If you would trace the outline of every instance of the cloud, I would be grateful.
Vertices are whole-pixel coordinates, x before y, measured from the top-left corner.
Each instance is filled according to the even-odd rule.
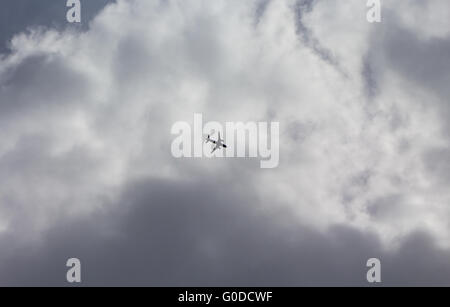
[[[383,285],[448,285],[449,254],[436,248],[425,233],[410,234],[396,253],[383,251],[381,243],[373,234],[365,233],[344,225],[335,226],[325,235],[301,226],[285,211],[275,216],[252,206],[257,197],[253,191],[239,191],[237,182],[225,190],[216,185],[203,181],[179,183],[168,180],[146,180],[131,182],[116,203],[111,204],[112,210],[98,212],[93,216],[95,223],[80,219],[67,224],[62,221],[57,222],[43,241],[41,249],[24,253],[16,252],[14,258],[2,259],[0,285],[65,285],[66,259],[77,256],[82,262],[82,285],[95,286],[187,286],[327,286],[338,285],[355,286],[366,285],[366,260],[375,256],[381,259]]]
[[[67,26],[66,17],[66,12],[68,8],[66,6],[67,1],[42,0],[38,2],[26,0],[18,0],[14,1],[4,1],[0,13],[0,53],[7,53],[9,43],[15,34],[25,30],[25,28],[48,27],[62,29]],[[82,20],[82,24],[72,24],[69,26],[84,30],[87,29],[90,21],[103,7],[109,3],[113,2],[113,0],[98,0],[94,1],[84,1],[81,8]]]
[[[424,256],[436,259],[446,273],[450,231],[446,169],[448,146],[446,96],[448,33],[439,26],[446,23],[439,8],[417,2],[383,5],[383,23],[370,25],[365,19],[367,7],[356,0],[338,4],[327,1],[122,1],[106,6],[84,30],[34,28],[11,39],[11,51],[0,58],[0,245],[8,241],[11,251],[5,258],[14,257],[25,269],[14,278],[6,265],[1,266],[12,283],[38,283],[39,267],[46,270],[70,253],[81,254],[88,263],[91,283],[147,283],[148,271],[156,276],[149,282],[213,284],[215,279],[223,284],[290,284],[310,282],[320,284],[361,284],[366,260],[378,253],[385,259],[390,272],[389,283],[413,283],[419,279],[403,279],[404,272],[417,264],[424,273],[424,283],[446,283],[446,279],[430,264],[408,256],[406,251],[424,249]],[[206,121],[280,121],[280,167],[263,171],[253,159],[175,159],[170,155],[171,127],[178,120],[189,121],[200,111]],[[52,270],[46,283],[54,284],[62,272]],[[347,253],[350,242],[359,242],[353,256]],[[417,25],[410,22],[420,11],[424,23]],[[95,255],[117,255],[119,250],[125,254],[102,259]],[[297,271],[290,270],[297,258],[301,259]],[[121,258],[120,269],[111,272]],[[79,230],[70,233],[67,224]],[[224,269],[237,262],[235,270]],[[42,257],[50,259],[41,267]]]

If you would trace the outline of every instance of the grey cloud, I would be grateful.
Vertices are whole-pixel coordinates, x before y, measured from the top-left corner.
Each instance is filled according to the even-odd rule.
[[[341,65],[332,50],[328,49],[322,45],[320,41],[305,24],[303,21],[303,16],[311,12],[314,8],[314,4],[318,2],[315,0],[297,0],[295,7],[296,18],[297,34],[302,43],[307,46],[321,59],[327,63],[335,67],[343,76],[347,75],[344,68]]]
[[[427,170],[436,175],[437,181],[435,184],[442,184],[443,187],[446,188],[450,182],[450,149],[443,147],[431,149],[426,152],[423,157],[423,162]]]
[[[363,73],[369,97],[373,96],[382,89],[378,88],[378,83],[383,79],[383,75],[392,70],[410,83],[410,86],[427,89],[432,95],[430,100],[436,99],[441,100],[441,107],[445,117],[448,118],[449,112],[447,99],[450,95],[450,91],[448,85],[450,82],[450,37],[440,38],[431,37],[421,38],[414,30],[405,26],[398,21],[400,12],[389,10],[385,10],[383,23],[379,24],[372,32],[369,42],[371,46],[365,59]],[[424,101],[423,104],[434,107],[431,101]],[[425,4],[416,2],[414,5],[422,6]]]
[[[372,51],[367,54],[347,54],[361,59],[361,72],[367,100],[348,102],[348,91],[358,92],[359,79],[350,85],[317,65],[324,61],[340,69],[329,41],[313,35],[314,22],[306,26],[301,18],[316,9],[314,0],[296,1],[297,23],[277,25],[276,20],[263,20],[273,2],[261,1],[251,4],[257,22],[243,32],[240,16],[250,12],[241,0],[228,7],[231,18],[212,16],[213,8],[206,6],[189,12],[187,5],[172,15],[173,2],[138,2],[145,8],[161,10],[154,19],[155,26],[147,26],[148,16],[116,6],[72,46],[81,60],[70,62],[59,52],[33,53],[1,74],[0,103],[1,132],[5,136],[0,144],[0,203],[7,230],[0,232],[0,285],[65,285],[66,259],[76,256],[82,260],[83,285],[236,286],[366,285],[366,260],[374,256],[381,259],[383,285],[450,285],[450,253],[434,243],[438,235],[419,231],[417,219],[408,224],[409,213],[414,217],[424,212],[408,206],[409,183],[416,183],[415,178],[401,178],[407,166],[400,153],[412,147],[414,140],[398,137],[411,114],[395,105],[387,109],[380,121],[376,101],[383,92],[383,76],[394,72],[415,86],[427,88],[445,101],[448,45],[445,39],[420,41],[412,30],[385,23],[372,32],[369,41]],[[281,163],[279,169],[262,172],[256,159],[173,159],[170,154],[170,126],[176,120],[191,120],[192,112],[203,112],[205,120],[243,120],[258,116],[281,121]],[[422,162],[441,184],[448,180],[448,150],[427,146]],[[398,230],[399,219],[412,231],[398,237],[398,249],[387,249],[380,233],[387,228],[389,236]],[[277,38],[277,26],[297,32],[300,44],[289,36],[282,41],[280,54],[267,40]],[[368,122],[359,112],[370,105],[375,115]],[[437,209],[430,207],[432,221],[441,222],[443,218]],[[371,224],[347,225],[367,214]],[[170,22],[180,14],[186,19],[178,29]],[[283,16],[285,7],[279,7],[274,16]],[[321,233],[316,226],[328,225],[332,225]],[[77,70],[70,66],[79,63],[87,65]],[[418,189],[413,196],[422,199],[422,191]],[[392,147],[384,148],[384,141],[395,143]],[[78,118],[72,117],[77,109],[83,114]],[[241,33],[258,34],[259,40]]]
[[[370,51],[368,56],[366,56],[363,60],[363,65],[362,74],[364,82],[364,89],[367,96],[369,100],[373,99],[378,93],[380,89],[379,88],[379,84],[378,86],[376,72],[371,61],[372,56],[370,55]]]
[[[450,285],[450,254],[436,248],[424,233],[411,234],[397,252],[384,252],[376,236],[358,231],[346,226],[336,226],[322,234],[296,224],[281,212],[274,215],[257,209],[257,197],[236,193],[236,188],[220,189],[221,181],[216,185],[201,180],[183,184],[167,181],[148,179],[130,184],[112,211],[97,212],[90,220],[81,219],[66,223],[61,222],[46,235],[43,245],[37,250],[25,248],[16,252],[14,258],[2,259],[0,285],[65,285],[65,261],[71,257],[79,257],[82,262],[83,285],[205,286],[284,286],[339,285],[368,286],[365,277],[368,269],[365,265],[367,260],[372,257],[380,258],[382,265],[382,285]]]
[[[431,89],[443,98],[448,98],[450,94],[448,86],[450,82],[450,37],[445,39],[439,38],[430,38],[424,41],[417,37],[412,30],[405,29],[398,26],[396,27],[391,25],[386,33],[386,40],[385,51],[389,66],[396,70],[408,79],[414,81],[417,85],[424,86]]]
[[[367,206],[367,210],[371,217],[375,219],[392,219],[393,213],[397,212],[401,212],[408,209],[404,207],[403,202],[402,195],[398,195],[394,194],[395,195],[387,195],[371,202]],[[394,222],[396,221],[391,221]]]
[[[21,137],[12,149],[2,156],[0,162],[0,171],[2,175],[0,179],[1,190],[0,201],[2,205],[2,217],[10,219],[10,231],[17,237],[28,237],[29,233],[33,233],[42,223],[52,223],[54,219],[67,217],[67,212],[63,211],[82,205],[89,190],[90,181],[101,171],[103,161],[82,146],[75,146],[63,154],[55,155],[51,151],[54,142],[51,138],[36,134],[29,134]],[[61,200],[61,194],[68,191],[72,193],[72,197]]]
[[[85,76],[68,67],[63,58],[59,55],[37,54],[25,58],[22,62],[5,73],[4,80],[0,94],[0,105],[1,117],[10,117],[18,114],[29,113],[35,113],[41,111],[47,112],[52,109],[59,108],[63,110],[71,103],[75,102],[82,106],[82,101],[86,93],[91,93],[89,81]]]
[[[256,25],[258,24],[261,18],[264,14],[270,2],[270,0],[259,0],[261,1],[257,1],[256,5],[255,14],[255,21]]]
[[[22,0],[4,0],[1,5],[0,16],[0,53],[8,53],[8,43],[15,34],[25,31],[29,28],[40,26],[62,29],[68,25],[66,18],[66,13],[68,9],[66,6],[67,0],[42,0],[38,1]],[[82,21],[81,25],[75,24],[69,26],[79,28],[84,30],[88,28],[89,23],[98,12],[109,3],[114,3],[116,0],[92,0],[88,1],[81,1],[82,5]]]
[[[418,103],[430,110],[437,113],[441,118],[442,136],[450,141],[450,128],[448,119],[450,115],[450,105],[448,100],[450,96],[450,90],[448,84],[450,84],[450,36],[444,37],[420,37],[414,29],[407,27],[398,21],[400,12],[388,10],[383,13],[385,17],[383,22],[372,31],[370,42],[371,46],[365,60],[363,75],[366,82],[366,91],[369,98],[373,98],[383,90],[380,86],[384,81],[384,76],[391,71],[398,75],[405,81],[404,91],[426,90],[429,94],[424,100],[408,102],[412,105]],[[441,146],[431,146],[422,152],[422,162],[431,177],[427,177],[436,185],[445,184],[449,182],[446,170],[448,169],[448,155],[447,145]],[[392,130],[409,125],[408,114],[401,110],[392,108],[390,113]],[[424,10],[432,4],[416,1],[413,6],[418,6]],[[406,151],[415,145],[414,142],[405,141],[401,146]]]

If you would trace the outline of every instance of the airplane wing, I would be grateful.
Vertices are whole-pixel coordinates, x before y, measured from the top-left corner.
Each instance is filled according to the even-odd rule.
[[[212,142],[214,144],[216,144],[216,141],[211,139],[209,135],[208,135],[206,139],[205,137],[205,143]]]
[[[211,154],[216,150],[221,147],[219,146],[221,145],[216,145],[213,149],[211,153]]]

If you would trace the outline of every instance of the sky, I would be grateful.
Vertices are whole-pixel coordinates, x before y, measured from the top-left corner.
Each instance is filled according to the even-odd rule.
[[[73,286],[66,281],[66,259],[79,258],[82,266],[82,286],[375,286],[366,280],[368,258],[380,259],[382,286],[450,286],[450,108],[450,2],[443,0],[381,1],[381,23],[368,23],[366,1],[302,0],[115,0],[82,1],[82,24],[67,23],[65,0],[4,0],[0,12],[0,286]],[[279,122],[279,166],[269,169],[261,169],[257,158],[176,158],[171,154],[172,125],[179,121],[193,122],[194,113],[202,113],[204,121],[231,122]]]

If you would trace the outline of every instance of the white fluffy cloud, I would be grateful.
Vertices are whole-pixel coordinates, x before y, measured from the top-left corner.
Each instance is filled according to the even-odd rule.
[[[140,177],[159,178],[181,181],[197,176],[215,177],[218,172],[234,180],[242,180],[242,186],[256,188],[261,202],[249,205],[275,212],[289,208],[300,222],[322,231],[335,224],[345,224],[377,233],[388,247],[415,230],[425,230],[431,233],[442,246],[448,247],[450,228],[448,223],[450,194],[442,183],[444,175],[429,168],[425,159],[433,149],[448,150],[449,140],[441,133],[444,126],[439,100],[432,89],[411,81],[391,63],[396,57],[391,41],[400,30],[415,34],[418,40],[448,39],[449,4],[439,0],[439,7],[411,1],[407,4],[383,4],[383,23],[370,25],[365,19],[367,7],[360,1],[317,1],[308,9],[308,1],[268,1],[264,7],[261,1],[139,1],[120,1],[104,9],[92,22],[88,31],[81,33],[74,31],[37,30],[13,37],[11,53],[0,57],[0,230],[4,233],[20,233],[22,238],[34,237],[54,221],[107,208],[107,203],[118,195],[125,183]],[[272,170],[261,170],[250,160],[175,160],[170,155],[171,125],[178,120],[191,120],[194,112],[203,112],[205,120],[228,121],[279,121],[281,129],[280,141],[280,167]],[[373,96],[367,93],[367,87],[375,87]],[[387,34],[392,25],[395,34]]]

